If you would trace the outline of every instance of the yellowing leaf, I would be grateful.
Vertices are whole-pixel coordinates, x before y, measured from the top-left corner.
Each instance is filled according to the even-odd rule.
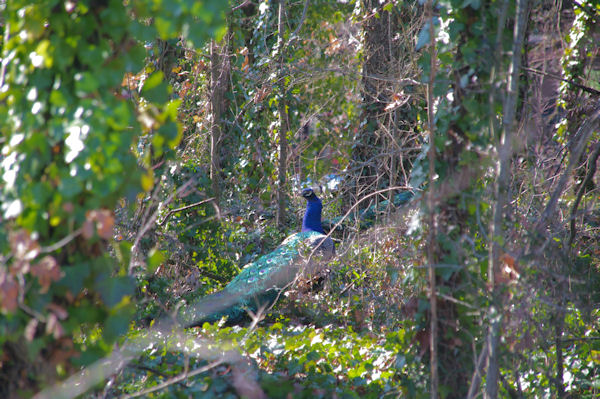
[[[147,192],[151,190],[153,188],[154,182],[153,170],[148,170],[148,173],[142,175],[141,180],[141,185],[143,190]]]

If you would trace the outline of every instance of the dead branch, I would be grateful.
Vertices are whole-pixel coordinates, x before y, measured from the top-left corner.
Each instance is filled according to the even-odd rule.
[[[291,36],[292,39],[297,36],[297,35],[305,20],[308,6],[309,6],[309,0],[305,0],[305,1],[301,17],[299,24],[293,32]]]
[[[146,395],[150,393],[158,391],[163,389],[169,386],[183,381],[188,378],[207,371],[223,363],[223,360],[220,359],[205,366],[191,371],[186,370],[182,373],[162,383],[144,390],[136,392],[132,394],[125,395],[121,398],[128,399]]]
[[[570,231],[570,235],[568,245],[570,247],[574,240],[576,233],[576,220],[575,215],[577,211],[582,198],[586,190],[585,188],[592,179],[596,172],[596,162],[600,155],[600,143],[597,143],[596,147],[594,151],[590,156],[588,162],[589,168],[587,173],[584,179],[581,183],[577,193],[575,201],[572,206],[571,211]]]
[[[568,165],[561,176],[557,186],[553,193],[536,225],[536,231],[541,232],[545,229],[547,221],[556,208],[558,201],[564,190],[568,180],[571,176],[572,171],[582,154],[586,146],[590,136],[595,129],[600,118],[600,101],[598,101],[593,112],[580,127],[577,132],[573,137],[573,144]]]
[[[185,211],[196,207],[211,201],[215,199],[214,197],[210,197],[212,198],[205,199],[201,201],[189,205],[174,209],[169,210],[161,222],[158,223],[159,226],[163,226],[170,217],[172,215],[175,213]]]
[[[588,86],[583,85],[572,80],[563,78],[557,75],[551,73],[538,70],[533,68],[527,67],[522,67],[522,69],[533,73],[547,77],[564,82],[570,85],[578,88],[588,93],[592,94],[596,96],[600,96],[600,91],[599,91]]]

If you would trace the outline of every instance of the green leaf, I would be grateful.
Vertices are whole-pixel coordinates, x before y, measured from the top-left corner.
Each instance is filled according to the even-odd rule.
[[[135,285],[133,280],[127,276],[117,276],[115,277],[108,277],[97,283],[96,286],[104,303],[110,308],[114,307],[120,303],[124,296],[133,294]]]
[[[415,48],[417,51],[421,49],[430,43],[429,24],[429,22],[424,25],[419,34]]]
[[[82,72],[84,73],[79,73],[75,75],[75,85],[78,97],[85,96],[90,93],[94,92],[99,88],[99,83],[96,77],[92,73],[88,72]]]
[[[122,335],[127,332],[128,326],[131,319],[131,315],[128,309],[123,309],[115,314],[109,316],[106,321],[104,325],[104,337],[108,342],[112,342]]]
[[[76,178],[69,176],[64,176],[60,181],[58,187],[59,193],[65,198],[71,198],[78,194],[82,191],[82,187],[80,182]]]
[[[165,258],[164,254],[159,250],[156,248],[154,248],[150,250],[149,255],[147,260],[147,264],[148,268],[147,272],[151,274],[164,262]]]
[[[150,102],[157,104],[163,104],[168,101],[171,90],[170,86],[164,80],[163,72],[159,70],[153,73],[148,77],[144,83],[141,93],[142,97],[143,97]]]
[[[461,6],[463,8],[469,6],[474,9],[477,10],[480,8],[481,4],[481,0],[464,0]]]
[[[159,16],[154,19],[154,24],[161,39],[170,39],[176,37],[177,33],[175,29],[175,26],[171,18],[164,18]]]

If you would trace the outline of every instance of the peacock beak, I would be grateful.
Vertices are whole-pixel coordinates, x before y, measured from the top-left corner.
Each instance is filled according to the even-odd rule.
[[[305,198],[308,198],[312,196],[314,193],[313,189],[311,188],[305,188],[301,191],[301,195]]]

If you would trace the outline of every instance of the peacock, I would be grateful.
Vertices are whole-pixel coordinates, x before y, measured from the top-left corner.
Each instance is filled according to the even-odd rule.
[[[239,274],[221,291],[201,298],[186,306],[178,315],[179,323],[186,327],[201,325],[205,322],[216,322],[227,316],[227,324],[237,324],[247,317],[250,312],[254,313],[273,304],[281,293],[294,282],[301,273],[314,273],[335,255],[335,246],[333,240],[325,234],[321,223],[322,211],[322,203],[312,188],[304,188],[300,194],[307,200],[301,231],[288,237],[273,251],[246,265]]]

